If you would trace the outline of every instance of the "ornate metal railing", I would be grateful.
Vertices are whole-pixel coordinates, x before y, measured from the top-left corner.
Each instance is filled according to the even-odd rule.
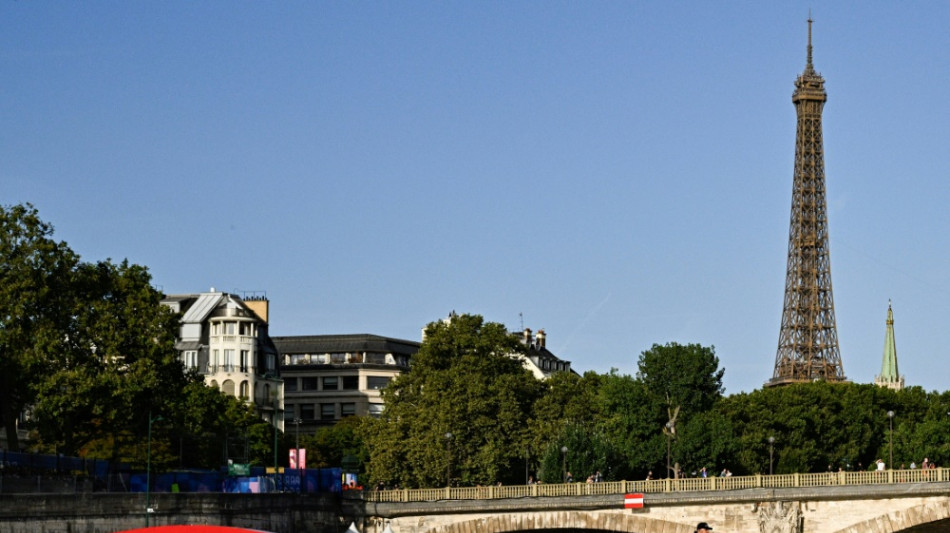
[[[443,500],[468,500],[537,497],[553,497],[641,493],[662,493],[733,490],[759,488],[801,488],[835,486],[940,482],[950,481],[950,469],[939,468],[927,470],[900,470],[790,474],[671,479],[590,483],[547,484],[473,487],[457,487],[368,491],[364,493],[364,500],[375,502],[413,502]]]

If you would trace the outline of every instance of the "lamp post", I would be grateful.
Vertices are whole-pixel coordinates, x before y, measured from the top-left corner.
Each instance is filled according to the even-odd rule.
[[[890,410],[886,413],[889,419],[889,460],[888,467],[893,469],[893,418],[895,414],[894,410]]]
[[[298,493],[302,493],[302,483],[301,462],[299,442],[299,426],[302,421],[300,418],[294,418],[295,430],[295,454],[296,462],[295,466],[297,471],[298,477]]]
[[[770,463],[769,476],[773,475],[773,460],[774,444],[775,440],[774,436],[769,436],[768,439],[770,450]]]
[[[560,450],[562,454],[562,478],[563,482],[567,482],[566,456],[568,450],[568,446],[561,446]]]
[[[667,422],[665,426],[666,430],[667,442],[667,456],[666,475],[668,479],[670,477],[671,467],[671,445],[672,429],[673,425],[672,422]]]
[[[150,469],[151,447],[151,430],[153,422],[164,420],[160,415],[153,418],[151,415],[151,411],[149,411],[148,418],[147,443],[147,462],[145,498],[145,527],[149,527],[150,519],[150,514],[152,510],[150,507]]]
[[[527,447],[525,450],[525,485],[528,485],[529,481],[529,450]]]
[[[452,463],[451,445],[453,434],[450,432],[446,432],[444,436],[446,440],[447,460],[447,487],[451,487],[451,461]]]

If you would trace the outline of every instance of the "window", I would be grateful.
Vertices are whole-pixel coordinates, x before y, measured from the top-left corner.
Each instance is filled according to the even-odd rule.
[[[212,352],[212,356],[211,360],[209,364],[211,372],[215,372],[219,363],[219,350],[215,348]]]
[[[224,349],[224,370],[229,372],[235,369],[235,350],[231,349]]]
[[[307,354],[294,354],[290,356],[290,363],[296,365],[301,364],[305,364],[309,363]]]
[[[302,383],[302,390],[317,390],[317,377],[304,377],[301,379]]]
[[[197,351],[185,351],[183,355],[183,361],[184,365],[187,369],[198,368],[198,355]]]
[[[285,404],[285,408],[283,412],[283,419],[286,421],[292,421],[295,417],[295,404]]]
[[[243,336],[249,335],[250,331],[250,324],[244,322],[240,322],[239,325],[239,334]]]
[[[341,417],[354,416],[356,413],[356,403],[341,403]]]
[[[342,386],[343,390],[359,390],[359,376],[342,376]]]
[[[241,350],[240,361],[240,372],[248,372],[248,368],[249,352],[248,350]]]
[[[300,418],[303,420],[315,420],[315,410],[313,404],[303,404],[299,406],[300,408]]]
[[[247,380],[241,382],[240,387],[240,397],[244,399],[247,399],[249,395],[249,384]]]
[[[224,323],[224,334],[227,335],[234,335],[235,333],[235,323],[231,322],[228,322]]]
[[[211,326],[211,331],[212,335],[216,336],[220,334],[220,330],[219,328],[220,324],[216,323],[212,323]]]
[[[390,377],[376,376],[367,376],[367,388],[371,390],[381,390],[387,386],[391,379]]]
[[[338,390],[339,386],[338,385],[338,376],[326,376],[322,378],[322,390]]]
[[[344,353],[333,353],[331,354],[330,355],[330,362],[338,364],[339,363],[344,363],[346,360],[346,354]]]
[[[370,403],[368,407],[368,412],[369,416],[378,417],[383,413],[384,408],[384,404],[380,403]]]
[[[285,392],[297,392],[297,378],[286,378],[285,381]]]
[[[325,364],[328,362],[328,358],[327,354],[317,354],[311,356],[311,361],[315,364]]]
[[[336,408],[335,404],[330,403],[321,404],[321,420],[332,420],[336,418]]]
[[[385,354],[379,353],[373,353],[369,352],[365,354],[365,363],[381,364],[385,364],[386,360]]]

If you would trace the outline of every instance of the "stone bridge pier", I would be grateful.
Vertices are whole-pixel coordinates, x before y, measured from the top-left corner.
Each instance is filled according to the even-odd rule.
[[[709,491],[700,493],[670,493],[644,494],[644,509],[624,509],[622,495],[520,498],[479,500],[442,500],[398,503],[366,502],[362,532],[367,533],[492,533],[538,531],[591,531],[637,533],[693,533],[696,524],[701,521],[709,522],[717,533],[917,533],[950,532],[950,483],[912,483],[899,485],[827,487]]]

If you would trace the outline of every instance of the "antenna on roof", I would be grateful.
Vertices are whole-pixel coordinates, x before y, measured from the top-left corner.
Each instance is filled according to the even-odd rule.
[[[519,316],[521,328],[521,331],[524,331],[524,326],[523,313],[519,312]]]

